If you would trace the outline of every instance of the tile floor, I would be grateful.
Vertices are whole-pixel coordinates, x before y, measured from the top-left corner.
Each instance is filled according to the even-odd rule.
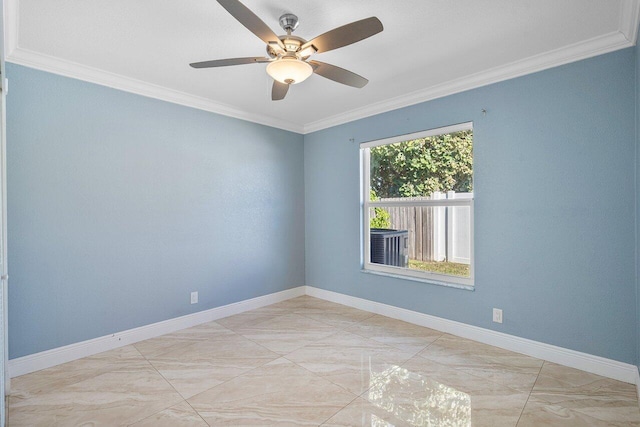
[[[284,426],[370,426],[640,426],[640,411],[634,386],[410,324],[305,296],[142,342],[13,379],[9,407],[9,426],[227,426],[271,425]]]

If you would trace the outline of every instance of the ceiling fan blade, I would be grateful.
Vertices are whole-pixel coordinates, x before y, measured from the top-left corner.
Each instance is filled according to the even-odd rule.
[[[339,48],[360,41],[376,34],[383,30],[383,26],[379,19],[375,17],[371,17],[342,26],[329,31],[311,40],[303,45],[300,49],[301,50],[313,44],[318,54],[324,52]]]
[[[280,100],[284,99],[288,91],[290,85],[288,84],[281,83],[275,80],[272,89],[272,100],[277,101],[275,100]]]
[[[339,83],[358,88],[362,88],[368,83],[367,79],[350,71],[344,69],[330,64],[314,60],[308,62],[313,68],[315,73],[321,76]]]
[[[217,60],[213,60],[193,63],[189,64],[192,68],[205,68],[218,67],[247,64],[258,63],[270,62],[271,60],[265,57],[247,57],[243,58],[234,58]]]
[[[262,20],[243,4],[237,0],[217,0],[219,4],[223,7],[242,24],[267,44],[270,42],[275,42],[284,48],[284,46],[279,38]]]

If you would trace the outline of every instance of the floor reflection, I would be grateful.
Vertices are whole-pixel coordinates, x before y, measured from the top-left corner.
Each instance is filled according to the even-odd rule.
[[[378,417],[374,414],[371,414],[371,427],[395,427],[394,425]]]
[[[382,372],[371,373],[371,387],[368,393],[368,400],[380,408],[400,419],[414,426],[425,426],[454,427],[471,426],[471,400],[469,395],[456,389],[400,367],[395,366]],[[372,427],[392,427],[392,425],[372,414],[371,423]]]

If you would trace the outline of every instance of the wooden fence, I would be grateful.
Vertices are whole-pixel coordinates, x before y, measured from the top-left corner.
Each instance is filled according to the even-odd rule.
[[[421,261],[442,261],[446,259],[457,262],[468,263],[469,241],[469,211],[465,208],[461,208],[438,206],[406,206],[402,207],[387,207],[381,208],[390,214],[390,228],[398,230],[408,230],[408,254],[410,259]],[[459,193],[449,192],[448,194],[440,193],[435,193],[430,197],[415,197],[408,200],[427,200],[450,198],[471,198],[473,193]],[[386,198],[378,200],[387,202],[407,200],[407,198]]]
[[[410,207],[388,207],[382,208],[390,214],[390,228],[398,230],[408,230],[409,234],[409,258],[414,260],[425,261],[430,261],[434,260],[434,235],[433,231],[434,223],[434,217],[440,207],[422,206],[412,206]],[[406,200],[406,199],[386,198],[379,201],[389,201]],[[425,199],[431,199],[426,197],[424,198],[416,198],[416,200]]]

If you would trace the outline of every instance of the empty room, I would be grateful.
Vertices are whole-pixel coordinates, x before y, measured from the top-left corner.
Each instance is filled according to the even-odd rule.
[[[640,0],[440,0],[404,1],[196,0],[188,2],[139,0],[3,0],[0,66],[0,348],[3,354],[0,366],[0,426],[465,426],[640,426],[640,235]]]

